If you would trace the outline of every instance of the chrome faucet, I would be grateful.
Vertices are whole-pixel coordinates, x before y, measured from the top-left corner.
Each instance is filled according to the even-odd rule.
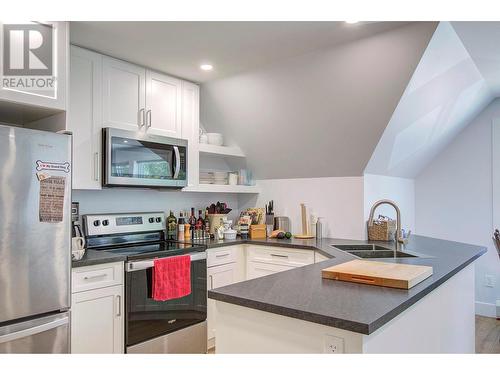
[[[399,248],[399,243],[406,244],[407,242],[407,238],[404,238],[402,234],[401,221],[401,213],[399,208],[396,203],[390,200],[384,199],[385,200],[380,200],[374,203],[370,211],[369,220],[369,225],[373,225],[374,215],[376,208],[383,204],[387,204],[391,206],[395,209],[397,218],[396,217],[397,223],[396,236],[396,248]]]

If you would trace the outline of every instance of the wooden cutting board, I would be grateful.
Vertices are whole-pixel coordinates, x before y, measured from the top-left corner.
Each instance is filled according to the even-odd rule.
[[[433,274],[433,268],[429,266],[425,266],[402,264],[362,260],[354,260],[327,268],[322,270],[322,278],[344,281],[404,289],[410,289]]]

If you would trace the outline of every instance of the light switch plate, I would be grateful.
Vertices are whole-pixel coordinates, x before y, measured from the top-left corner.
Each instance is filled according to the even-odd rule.
[[[344,353],[344,339],[342,338],[327,334],[326,334],[324,338],[324,353],[329,354],[339,354]]]

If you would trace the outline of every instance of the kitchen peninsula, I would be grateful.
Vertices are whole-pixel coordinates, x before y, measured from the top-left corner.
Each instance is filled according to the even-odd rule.
[[[209,291],[209,298],[216,300],[216,328],[217,334],[216,353],[438,353],[474,353],[474,276],[472,262],[487,251],[483,247],[413,235],[409,242],[402,250],[418,256],[383,260],[390,262],[433,266],[433,275],[409,290],[398,289],[322,279],[320,270],[355,258],[333,246],[370,244],[370,242],[331,239],[315,240],[263,241],[266,245],[291,247],[314,250],[331,259],[306,266],[230,285]],[[228,244],[216,243],[207,246],[223,246]],[[386,247],[394,247],[393,243],[382,243]],[[260,241],[249,241],[255,245]]]

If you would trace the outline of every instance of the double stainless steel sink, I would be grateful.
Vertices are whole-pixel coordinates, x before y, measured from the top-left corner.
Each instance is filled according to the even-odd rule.
[[[370,244],[365,245],[331,245],[338,249],[360,258],[408,258],[417,257],[419,256],[408,253],[387,248],[378,245]]]

